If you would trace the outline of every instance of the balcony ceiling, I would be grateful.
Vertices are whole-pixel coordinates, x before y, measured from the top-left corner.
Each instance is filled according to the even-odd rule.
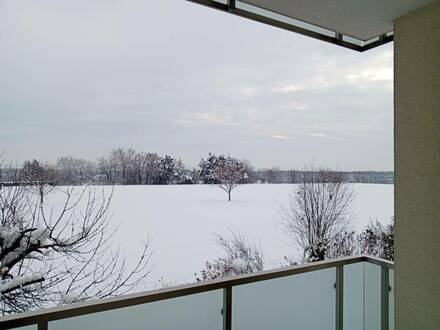
[[[439,0],[244,0],[243,2],[289,17],[296,19],[334,31],[365,41],[384,34],[393,30],[393,22],[398,18],[406,14],[421,8],[425,7]]]
[[[393,40],[393,22],[400,17],[434,3],[439,0],[188,0],[196,3],[227,12],[246,18],[328,42],[358,51],[363,51],[377,47]]]

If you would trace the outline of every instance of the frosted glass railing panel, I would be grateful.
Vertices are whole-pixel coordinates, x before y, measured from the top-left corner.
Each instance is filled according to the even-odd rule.
[[[336,272],[335,268],[322,270],[255,283],[233,287],[232,292],[232,330],[266,330],[270,329],[283,330],[307,330],[311,329],[334,330],[335,326],[335,282]]]
[[[394,322],[394,270],[390,269],[389,272],[389,284],[390,288],[389,297],[389,330],[393,330],[395,329]]]
[[[10,329],[13,330],[37,330],[38,328],[38,326],[36,325],[31,325],[27,326],[21,327]]]
[[[356,263],[358,264],[344,265],[344,306],[343,316],[344,314],[344,329],[357,330],[363,330],[364,316],[364,263]]]
[[[57,321],[49,322],[49,330],[120,330],[124,329],[135,330],[179,330],[183,329],[200,330],[222,330],[223,324],[222,308],[223,302],[223,289],[214,291],[197,294],[150,303],[86,315]]]
[[[376,330],[381,328],[381,267],[377,265],[369,263],[365,263],[365,304],[364,308],[365,316],[365,330]]]
[[[376,330],[381,328],[381,287],[382,273],[381,266],[366,262],[357,264],[345,265],[344,269],[344,329],[357,330]],[[389,299],[389,329],[394,330],[394,273],[392,269],[389,269],[389,284],[391,288]]]

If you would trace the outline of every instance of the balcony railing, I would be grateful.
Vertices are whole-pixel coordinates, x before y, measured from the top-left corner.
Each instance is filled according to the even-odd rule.
[[[363,256],[319,262],[267,271],[223,279],[98,300],[8,316],[0,317],[0,329],[39,330],[169,330],[181,329],[200,330],[267,330],[302,329],[307,330],[346,329],[351,330],[362,329],[383,330],[394,329],[394,278],[393,263],[384,260]]]

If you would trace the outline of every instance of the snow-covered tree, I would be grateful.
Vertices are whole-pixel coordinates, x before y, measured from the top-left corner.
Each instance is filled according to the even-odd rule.
[[[203,184],[217,184],[219,183],[216,177],[216,170],[220,162],[223,162],[225,158],[223,155],[216,156],[215,154],[209,153],[206,159],[207,160],[203,159],[199,162],[199,177]]]
[[[191,171],[186,168],[182,160],[180,159],[179,159],[174,161],[174,174],[173,183],[176,184],[193,184],[194,182]]]
[[[161,158],[159,162],[158,171],[157,184],[162,184],[164,185],[173,183],[174,179],[175,169],[174,160],[171,156],[167,155],[165,155],[165,156]]]
[[[345,179],[341,173],[324,170],[311,170],[302,172],[301,182],[295,186],[293,193],[290,196],[289,205],[281,210],[283,218],[282,223],[284,230],[289,237],[303,252],[303,257],[305,262],[310,262],[322,260],[329,258],[330,248],[334,246],[338,240],[347,228],[351,220],[351,205],[354,197],[352,187]]]
[[[224,256],[212,261],[205,262],[205,268],[200,273],[195,275],[198,282],[219,278],[250,273],[263,270],[264,266],[263,259],[263,254],[261,248],[254,243],[250,241],[245,237],[243,235],[231,232],[230,237],[225,237],[220,235],[216,235],[216,242],[224,252]]]
[[[377,221],[370,223],[364,231],[360,234],[358,239],[359,243],[360,253],[369,255],[388,260],[394,261],[394,218],[392,223],[386,226]]]
[[[137,286],[148,273],[148,242],[144,244],[137,263],[129,267],[120,252],[111,248],[111,238],[114,231],[109,226],[108,210],[111,198],[90,187],[75,188],[71,187],[58,191],[65,196],[61,204],[52,205],[24,186],[6,187],[0,185],[0,309],[3,314],[8,314],[46,307],[58,304],[78,302],[91,298],[101,298],[125,293]]]
[[[44,168],[42,167],[38,161],[34,159],[35,160],[29,161],[25,161],[21,170],[20,169],[19,177],[21,181],[43,181],[45,178]]]

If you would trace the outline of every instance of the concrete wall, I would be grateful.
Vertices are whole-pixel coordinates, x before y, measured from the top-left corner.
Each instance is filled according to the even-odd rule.
[[[440,329],[440,1],[431,6],[398,19],[395,23],[395,205],[396,227],[396,259],[395,264],[396,330],[411,329]]]

